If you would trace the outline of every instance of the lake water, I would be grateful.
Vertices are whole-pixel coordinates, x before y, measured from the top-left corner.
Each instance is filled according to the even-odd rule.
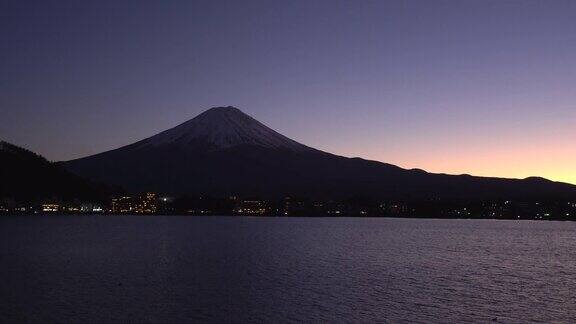
[[[516,323],[537,322],[576,322],[576,223],[523,221],[315,218],[166,217],[156,216],[47,216],[41,217],[0,217],[0,322],[184,322],[193,321],[216,322],[382,322],[492,322]]]

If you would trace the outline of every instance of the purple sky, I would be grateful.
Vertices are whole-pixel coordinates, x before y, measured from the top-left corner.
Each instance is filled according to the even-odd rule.
[[[132,143],[178,124],[211,107],[233,105],[285,135],[306,144],[341,155],[363,157],[438,172],[517,177],[536,175],[576,183],[576,1],[465,1],[213,1],[2,1],[0,5],[0,138],[40,153],[55,161],[88,155]]]

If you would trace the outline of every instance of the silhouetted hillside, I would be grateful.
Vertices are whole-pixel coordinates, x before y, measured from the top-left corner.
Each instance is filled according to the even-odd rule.
[[[109,188],[89,182],[80,177],[69,172],[57,164],[49,162],[45,158],[30,151],[0,140],[0,198],[12,200],[16,202],[38,202],[46,200],[65,201],[77,200],[94,201],[104,200],[107,196]]]

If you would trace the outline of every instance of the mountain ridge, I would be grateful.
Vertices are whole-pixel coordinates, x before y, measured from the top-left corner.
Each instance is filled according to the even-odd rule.
[[[349,158],[318,150],[299,143],[269,128],[236,108],[228,106],[212,108],[177,126],[135,143],[110,151],[62,163],[66,168],[75,173],[95,180],[118,185],[133,191],[151,190],[171,193],[229,195],[279,196],[296,194],[313,197],[332,198],[355,196],[366,196],[382,199],[478,199],[517,198],[528,199],[562,197],[576,198],[576,186],[544,180],[522,179],[436,174],[417,169],[408,170],[391,164],[359,158]]]

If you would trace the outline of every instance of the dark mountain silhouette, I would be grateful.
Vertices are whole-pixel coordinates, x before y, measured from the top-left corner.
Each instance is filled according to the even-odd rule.
[[[48,161],[43,157],[32,152],[4,141],[0,141],[0,199],[5,199],[15,202],[40,202],[48,200],[59,201],[68,201],[77,200],[97,202],[106,198],[110,188],[89,182],[76,175],[69,172],[57,164]]]
[[[278,133],[233,107],[220,107],[211,109],[176,127],[128,146],[91,156],[62,163],[66,168],[79,175],[101,182],[116,184],[133,191],[150,190],[178,194],[240,195],[245,196],[276,197],[291,195],[335,199],[359,196],[381,199],[404,199],[408,200],[433,199],[453,200],[460,199],[474,200],[489,199],[553,199],[576,198],[576,186],[549,181],[541,178],[510,179],[432,174],[418,169],[408,170],[389,164],[357,158],[347,158],[317,150],[296,142]]]

